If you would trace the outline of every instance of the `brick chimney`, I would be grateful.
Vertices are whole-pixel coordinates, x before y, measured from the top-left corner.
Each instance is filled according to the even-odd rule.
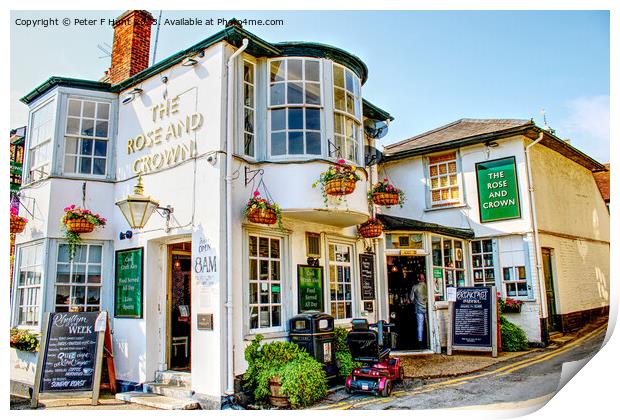
[[[142,10],[128,10],[115,20],[114,26],[114,35],[112,53],[111,67],[109,73],[109,83],[116,84],[147,68],[149,63],[151,28],[154,18],[148,11]]]

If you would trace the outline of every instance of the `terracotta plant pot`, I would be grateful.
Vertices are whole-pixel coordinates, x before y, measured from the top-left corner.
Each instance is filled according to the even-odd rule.
[[[396,193],[377,192],[372,194],[373,203],[377,205],[386,206],[399,205],[399,195],[400,194]]]
[[[325,186],[325,191],[326,195],[339,196],[351,194],[355,189],[356,180],[340,178],[336,178],[338,179],[333,179],[327,182]]]
[[[275,377],[270,380],[269,384],[270,392],[269,400],[270,404],[276,407],[287,408],[290,406],[289,402],[287,397],[280,392],[281,384],[280,378]]]
[[[18,218],[15,218],[11,217],[10,222],[10,233],[15,233],[15,234],[23,232],[25,228],[27,222],[22,219]]]
[[[376,224],[363,224],[358,228],[358,232],[362,237],[367,238],[373,238],[381,236],[383,232],[383,229],[382,225]]]
[[[67,230],[73,233],[77,233],[79,234],[92,232],[94,229],[94,224],[91,223],[84,219],[71,219],[66,222]]]
[[[250,211],[247,215],[247,217],[250,222],[268,225],[274,225],[277,221],[277,216],[275,211],[271,209],[265,209],[259,208]]]

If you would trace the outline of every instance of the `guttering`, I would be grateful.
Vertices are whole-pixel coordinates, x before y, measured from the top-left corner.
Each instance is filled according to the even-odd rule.
[[[226,141],[226,175],[225,179],[226,183],[226,301],[225,306],[226,310],[227,358],[227,383],[226,394],[230,395],[234,394],[233,334],[233,311],[232,300],[233,300],[232,289],[233,282],[232,275],[232,256],[233,252],[232,241],[232,185],[233,177],[232,173],[235,112],[234,102],[235,104],[235,87],[234,66],[236,57],[240,55],[249,45],[248,38],[243,38],[242,45],[228,60],[227,65],[227,118]]]
[[[543,139],[544,135],[544,131],[540,131],[537,139],[525,147],[525,159],[527,170],[527,176],[529,195],[529,201],[531,222],[533,231],[534,251],[539,290],[539,303],[541,314],[541,318],[547,318],[546,299],[542,299],[547,295],[543,295],[545,286],[543,279],[544,275],[541,262],[542,259],[539,239],[538,230],[534,200],[535,201],[529,150]],[[545,342],[544,338],[541,330],[541,340]]]

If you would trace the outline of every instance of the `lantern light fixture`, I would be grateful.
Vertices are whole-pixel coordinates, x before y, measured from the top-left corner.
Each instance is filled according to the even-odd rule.
[[[129,195],[125,198],[115,203],[118,207],[132,229],[142,229],[156,210],[161,216],[166,218],[166,232],[169,228],[170,216],[174,209],[170,206],[164,207],[159,206],[159,202],[151,197],[144,194],[144,189],[141,175],[139,175],[137,184],[134,189],[134,193]]]

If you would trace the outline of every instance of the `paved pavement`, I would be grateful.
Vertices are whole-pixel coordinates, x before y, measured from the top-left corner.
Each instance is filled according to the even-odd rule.
[[[542,406],[558,389],[563,363],[592,357],[602,345],[605,335],[606,323],[562,346],[524,355],[471,374],[449,379],[412,379],[396,386],[391,397],[381,398],[360,394],[348,396],[344,390],[336,392],[315,408],[320,409],[408,409],[461,408],[486,406],[494,409],[501,408],[515,407],[515,403],[525,401],[531,404],[538,402]]]

